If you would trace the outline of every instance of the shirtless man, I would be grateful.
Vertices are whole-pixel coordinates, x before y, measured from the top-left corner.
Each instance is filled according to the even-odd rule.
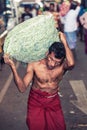
[[[74,65],[74,61],[72,53],[67,44],[65,37],[63,33],[60,33],[60,35],[61,43],[56,42],[52,44],[47,53],[45,58],[36,62],[31,62],[33,63],[28,64],[27,71],[23,79],[21,79],[21,78],[17,72],[14,62],[6,55],[4,55],[4,59],[5,63],[9,64],[12,70],[14,76],[15,82],[18,88],[21,92],[24,92],[32,81],[32,86],[30,92],[28,101],[27,120],[27,124],[29,128],[29,130],[66,130],[66,128],[63,113],[61,107],[60,100],[58,94],[59,85],[58,85],[64,74],[66,70],[72,69]]]

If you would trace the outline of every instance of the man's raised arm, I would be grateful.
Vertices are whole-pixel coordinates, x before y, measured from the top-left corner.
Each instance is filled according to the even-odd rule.
[[[33,76],[33,70],[31,65],[28,65],[28,68],[26,73],[23,79],[20,77],[16,69],[16,67],[14,63],[9,57],[8,55],[4,55],[4,59],[5,63],[9,65],[10,66],[13,73],[14,79],[15,80],[15,84],[16,84],[20,92],[24,92],[29,85],[32,80]]]
[[[72,69],[73,68],[75,64],[73,54],[67,43],[66,38],[64,34],[65,33],[59,32],[60,37],[61,41],[64,45],[66,52],[66,56],[65,69]]]

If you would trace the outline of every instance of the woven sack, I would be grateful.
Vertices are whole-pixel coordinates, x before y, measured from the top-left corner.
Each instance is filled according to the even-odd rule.
[[[8,34],[5,40],[4,47],[4,53],[10,54],[9,55],[13,58],[14,58],[19,61],[25,62],[26,63],[39,60],[45,57],[45,53],[46,53],[49,47],[53,42],[58,41],[59,41],[58,32],[55,27],[55,23],[54,19],[52,15],[40,15],[38,16],[37,16],[28,20],[27,20],[13,28]]]

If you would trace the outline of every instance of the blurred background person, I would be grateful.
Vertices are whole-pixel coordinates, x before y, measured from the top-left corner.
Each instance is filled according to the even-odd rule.
[[[85,23],[83,29],[85,30],[83,32],[85,33],[83,34],[84,36],[85,48],[85,54],[87,54],[87,27],[86,29],[85,24],[87,24],[87,14],[85,12],[87,12],[87,0],[82,0],[81,4],[84,9],[84,14],[81,16],[81,21],[79,22],[83,21],[81,22]]]
[[[54,12],[55,10],[55,4],[54,3],[50,3],[49,10],[50,12]]]
[[[27,6],[24,7],[24,12],[21,16],[21,22],[22,22],[29,19],[33,17],[31,11],[30,13],[31,9]]]
[[[0,18],[0,36],[5,30],[5,24],[2,18]]]
[[[66,36],[67,42],[69,46],[72,51],[75,58],[76,58],[76,54],[75,49],[76,48],[77,36],[78,24],[77,19],[80,9],[80,4],[78,2],[72,1],[70,7],[70,9],[65,16],[61,17],[61,20],[64,25],[64,32]]]

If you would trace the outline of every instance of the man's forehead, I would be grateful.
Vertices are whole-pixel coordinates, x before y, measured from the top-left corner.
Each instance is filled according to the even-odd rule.
[[[55,53],[53,52],[47,55],[52,59],[56,61],[60,61],[62,60],[55,57]]]

